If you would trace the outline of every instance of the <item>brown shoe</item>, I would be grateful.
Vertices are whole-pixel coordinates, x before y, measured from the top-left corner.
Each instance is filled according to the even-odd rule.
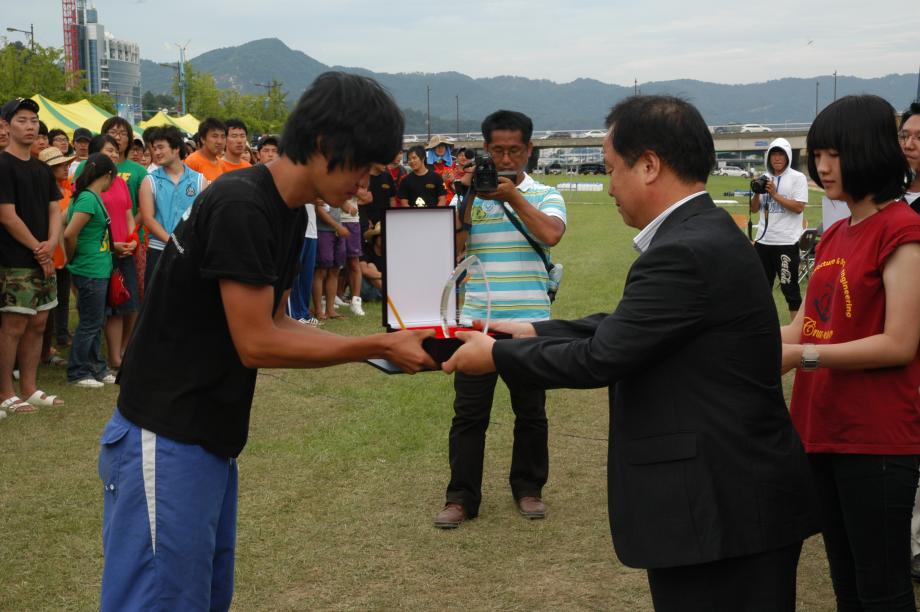
[[[522,516],[531,519],[541,519],[545,518],[547,511],[546,506],[540,497],[532,496],[524,496],[517,500],[517,505]]]
[[[463,521],[467,519],[467,513],[463,506],[456,503],[448,502],[440,512],[436,516],[434,520],[434,526],[441,529],[456,529]]]

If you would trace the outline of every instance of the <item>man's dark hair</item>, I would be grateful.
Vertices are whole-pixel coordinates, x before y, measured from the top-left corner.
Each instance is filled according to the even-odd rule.
[[[149,127],[144,130],[142,137],[145,144],[149,146],[155,138],[156,134],[160,131],[161,127]]]
[[[222,132],[226,135],[227,133],[227,127],[223,122],[216,118],[212,117],[208,117],[201,121],[199,125],[197,134],[200,139],[204,140],[210,131],[215,130]]]
[[[43,121],[39,120],[39,126],[37,134],[40,135],[45,135],[46,137],[49,135],[49,131],[47,126]],[[49,137],[49,141],[50,143],[50,139]]]
[[[490,144],[493,131],[498,130],[519,131],[522,135],[522,140],[524,144],[530,143],[533,131],[533,124],[531,119],[526,115],[517,111],[499,110],[485,117],[481,125],[481,130],[486,144]]]
[[[171,126],[165,126],[156,130],[155,134],[151,137],[150,142],[152,144],[157,141],[166,141],[170,149],[177,149],[184,153],[184,139],[182,133],[177,127]]]
[[[258,141],[257,148],[260,152],[264,146],[268,145],[272,145],[278,148],[279,144],[278,138],[274,135],[265,135]]]
[[[403,115],[390,94],[377,82],[367,77],[339,72],[327,72],[320,75],[303,94],[287,120],[281,137],[279,152],[298,164],[305,164],[315,153],[326,157],[328,171],[337,168],[362,168],[373,163],[388,164],[401,149],[404,124]]]
[[[883,98],[873,95],[854,95],[841,98],[824,108],[814,120],[807,135],[808,167],[810,176],[818,185],[823,187],[815,163],[815,151],[821,149],[833,149],[838,153],[843,191],[857,201],[871,195],[874,203],[882,203],[901,196],[908,185],[909,167],[898,141],[894,108]]]
[[[114,116],[109,118],[103,123],[100,131],[104,134],[114,128],[124,128],[127,133],[127,141],[123,152],[116,144],[116,148],[119,149],[119,154],[124,153],[129,149],[134,138],[133,128],[127,120],[118,116]]]
[[[248,129],[246,125],[242,120],[235,118],[230,118],[225,123],[226,130],[228,133],[231,128],[242,129],[248,136]]]
[[[88,149],[88,154],[100,152],[106,143],[111,143],[118,151],[118,143],[116,139],[108,134],[104,130],[104,132],[94,137],[90,142]]]
[[[900,118],[900,123],[901,127],[910,117],[920,114],[920,101],[916,102],[912,102],[908,107],[902,114]]]
[[[48,137],[49,143],[53,142],[54,138],[59,135],[63,135],[66,139],[66,133],[62,130],[58,128],[53,128],[48,133]]]
[[[406,154],[408,160],[408,155],[415,154],[424,164],[426,161],[426,152],[423,146],[420,145],[416,145],[409,148]]]
[[[645,151],[652,151],[683,181],[688,183],[705,182],[716,162],[713,140],[708,128],[698,110],[690,103],[677,97],[649,95],[628,97],[614,106],[606,118],[605,124],[608,129],[612,127],[612,148],[631,168]]]

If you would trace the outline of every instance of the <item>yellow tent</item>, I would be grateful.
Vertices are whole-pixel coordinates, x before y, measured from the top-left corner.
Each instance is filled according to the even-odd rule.
[[[101,108],[84,99],[74,103],[66,104],[57,103],[37,94],[31,98],[39,105],[39,118],[46,124],[49,129],[61,129],[72,139],[73,131],[78,127],[85,127],[96,133],[100,133],[102,124],[113,115]],[[143,130],[134,125],[135,136],[140,136]]]
[[[198,133],[197,132],[200,121],[190,114],[187,114],[181,117],[172,117],[160,111],[149,120],[141,123],[141,127],[145,128],[152,127],[158,127],[166,125],[172,125],[187,133],[192,134]]]

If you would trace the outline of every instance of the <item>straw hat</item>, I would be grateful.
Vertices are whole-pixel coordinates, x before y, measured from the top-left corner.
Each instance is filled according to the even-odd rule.
[[[39,153],[39,160],[50,166],[54,166],[70,162],[76,157],[73,155],[63,155],[58,148],[54,146],[50,146]]]
[[[433,149],[440,144],[450,146],[451,143],[442,136],[440,135],[433,135],[427,144],[426,149]]]

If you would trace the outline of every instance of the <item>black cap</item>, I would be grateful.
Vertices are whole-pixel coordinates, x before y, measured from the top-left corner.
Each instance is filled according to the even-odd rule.
[[[0,111],[0,117],[6,121],[9,122],[18,111],[22,109],[26,109],[38,114],[40,109],[38,104],[33,100],[29,98],[15,98],[6,103]]]
[[[75,129],[73,135],[73,142],[76,142],[80,140],[86,140],[91,141],[93,137],[93,133],[88,129],[83,127],[78,127],[80,128]]]

